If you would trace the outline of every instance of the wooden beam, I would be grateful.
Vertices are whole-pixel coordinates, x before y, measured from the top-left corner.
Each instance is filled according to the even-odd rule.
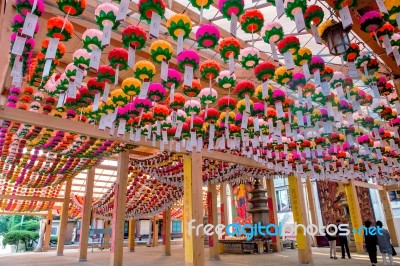
[[[42,127],[57,130],[83,135],[100,139],[123,142],[140,146],[154,148],[159,147],[159,143],[158,141],[154,147],[151,141],[143,141],[133,142],[129,140],[128,134],[122,137],[111,136],[108,132],[99,130],[91,125],[46,115],[9,107],[5,106],[0,106],[0,120],[4,120],[27,124],[31,124]],[[214,151],[210,152],[204,149],[200,154],[202,158],[204,158],[244,165],[250,167],[255,167],[263,169],[268,169],[265,165],[259,163],[251,159],[245,157]],[[172,148],[171,152],[176,152],[175,147]],[[95,167],[99,169],[104,167],[100,165]],[[169,146],[165,146],[165,150],[169,150]]]
[[[345,186],[346,196],[348,204],[352,226],[354,228],[360,228],[362,225],[362,219],[360,209],[360,207],[357,195],[356,186],[354,180],[350,179],[349,184]],[[363,243],[363,236],[360,234],[355,233],[354,236],[357,252],[358,253],[362,254],[364,252]]]
[[[57,252],[57,256],[63,256],[64,246],[66,235],[68,219],[68,214],[70,198],[71,191],[72,179],[69,179],[69,180],[65,182],[65,191],[64,198],[60,220],[59,230],[58,231]]]
[[[398,185],[394,184],[396,185],[391,185],[386,187],[386,191],[395,191],[400,190],[400,185]]]
[[[113,212],[112,235],[112,242],[111,251],[110,266],[122,266],[123,260],[123,252],[124,230],[126,200],[127,182],[129,169],[129,153],[126,151],[119,153],[118,162],[118,172],[116,184],[114,188],[114,207]]]
[[[13,195],[0,194],[0,199],[6,199],[23,200],[27,200],[27,201],[31,200],[40,201],[57,202],[64,202],[64,199],[62,198],[52,198],[31,196]]]
[[[165,212],[165,220],[162,222],[165,223],[165,242],[164,251],[164,255],[169,256],[171,256],[171,208],[168,208]]]
[[[310,223],[316,225],[318,224],[317,216],[316,212],[314,195],[313,190],[313,188],[310,177],[308,175],[306,179],[307,196],[309,205],[310,217]],[[311,237],[313,243],[315,244],[316,242],[315,237]]]
[[[386,226],[389,232],[391,241],[393,246],[398,247],[399,245],[399,241],[397,236],[397,232],[396,226],[394,220],[393,214],[389,197],[388,196],[388,192],[385,190],[380,190],[379,193],[385,217],[386,222]]]
[[[209,211],[208,214],[208,220],[209,224],[213,224],[215,228],[218,224],[218,220],[217,201],[217,195],[216,184],[209,184],[208,187],[208,193],[209,201],[206,203],[211,205],[207,207]],[[214,233],[213,235],[209,237],[209,256],[210,260],[218,260],[219,258],[219,246],[218,235]]]
[[[110,246],[110,234],[108,233],[106,234],[104,234],[104,242],[106,247],[109,248]],[[111,221],[109,220],[103,220],[104,225],[104,229],[110,229]]]
[[[135,250],[135,240],[136,224],[136,220],[134,219],[130,220],[129,221],[128,238],[128,248],[129,252],[134,252]]]
[[[268,201],[268,207],[270,219],[269,218],[269,223],[278,226],[278,221],[276,197],[274,181],[274,177],[268,177],[270,178],[266,178],[266,185]],[[282,251],[281,241],[279,236],[273,236],[272,239],[272,247],[273,251],[278,252]]]
[[[48,211],[46,224],[45,231],[43,247],[43,251],[48,251],[50,248],[50,240],[51,234],[52,222],[53,218],[52,209],[49,209]]]
[[[220,184],[220,207],[220,223],[224,225],[227,225],[228,223],[228,209],[226,188],[227,184],[224,182]],[[220,238],[225,239],[226,234],[225,234]]]
[[[373,184],[362,181],[357,180],[353,180],[354,185],[358,187],[361,187],[373,189],[381,190],[384,188],[381,185]]]
[[[95,172],[95,168],[92,167],[88,170],[84,201],[83,208],[83,212],[81,220],[81,226],[80,235],[79,248],[78,261],[82,262],[87,260],[87,254],[89,235],[89,228],[91,220],[92,202],[93,188]]]
[[[9,79],[9,66],[10,54],[7,52],[10,51],[10,37],[12,33],[11,25],[11,21],[13,17],[16,13],[16,9],[12,7],[13,1],[1,1],[1,21],[0,44],[0,49],[3,53],[0,53],[0,63],[1,61],[0,70],[0,95],[2,95],[5,88],[5,84],[7,79]]]

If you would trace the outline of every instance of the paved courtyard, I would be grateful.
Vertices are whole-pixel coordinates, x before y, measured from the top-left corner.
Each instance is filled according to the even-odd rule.
[[[16,265],[21,266],[25,265],[34,266],[76,265],[95,266],[109,265],[110,254],[108,250],[96,250],[92,253],[91,248],[88,252],[88,262],[77,262],[77,249],[67,249],[64,256],[60,257],[56,256],[55,250],[42,253],[32,253],[34,252],[16,254],[0,255],[0,266]],[[212,266],[226,265],[241,266],[249,265],[284,266],[298,265],[297,260],[297,250],[286,250],[280,253],[244,255],[221,254],[221,260],[215,260],[211,261],[206,258],[206,266]],[[151,265],[170,266],[175,266],[184,265],[183,253],[183,249],[181,245],[172,245],[172,256],[163,256],[163,246],[153,248],[142,246],[136,247],[136,252],[131,253],[125,250],[124,255],[124,265],[147,266]],[[314,266],[327,265],[337,266],[344,265],[350,265],[365,266],[370,265],[369,260],[367,255],[352,254],[352,259],[339,260],[333,260],[329,258],[329,249],[325,248],[313,248]],[[395,265],[400,265],[400,256],[395,257]],[[379,265],[383,265],[381,258],[378,257]],[[400,249],[396,248],[399,254]],[[207,250],[205,255],[208,256]]]

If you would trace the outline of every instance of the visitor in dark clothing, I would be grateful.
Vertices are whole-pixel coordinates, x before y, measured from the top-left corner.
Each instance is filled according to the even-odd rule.
[[[351,258],[349,249],[347,235],[341,235],[346,232],[344,231],[339,229],[338,231],[340,244],[341,246],[342,255],[342,259],[345,259],[345,249],[349,259],[350,258]],[[342,222],[338,219],[336,222],[337,227],[339,228],[339,226],[341,223]]]
[[[370,261],[372,264],[372,266],[375,266],[377,263],[377,247],[378,241],[377,243],[377,238],[376,234],[372,234],[368,231],[370,230],[364,230],[364,237],[366,248],[367,251],[370,259]],[[370,222],[372,221],[367,220],[364,224],[366,228],[370,228],[372,223]]]

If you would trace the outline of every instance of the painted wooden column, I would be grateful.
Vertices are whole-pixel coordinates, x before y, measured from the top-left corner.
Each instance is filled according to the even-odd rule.
[[[87,254],[89,235],[89,229],[91,221],[92,201],[93,191],[95,172],[95,168],[93,167],[88,169],[86,181],[85,192],[84,203],[83,208],[83,212],[81,220],[80,238],[79,243],[78,261],[82,262],[87,260]]]
[[[350,179],[348,184],[345,186],[346,196],[349,208],[350,216],[353,228],[360,228],[362,225],[362,220],[360,208],[358,199],[356,189],[354,182],[354,180]],[[361,234],[354,234],[354,236],[356,247],[357,253],[364,253],[363,244],[363,235]]]
[[[221,224],[226,225],[228,224],[228,210],[226,187],[226,183],[222,183],[220,186],[220,212],[221,216],[220,221]],[[226,235],[224,235],[226,234],[222,235],[221,239],[225,239]]]
[[[308,224],[304,194],[302,181],[300,177],[296,177],[293,173],[288,176],[289,186],[289,190],[291,199],[293,216],[295,223],[304,225],[307,229]],[[299,265],[313,265],[313,260],[311,248],[310,238],[306,236],[306,233],[303,227],[298,227],[296,237],[298,253]]]
[[[0,62],[2,63],[0,66],[0,100],[1,104],[4,104],[6,98],[2,95],[5,88],[6,83],[10,83],[10,74],[11,70],[9,64],[10,57],[11,57],[9,53],[4,51],[10,51],[10,37],[12,33],[11,23],[12,19],[15,15],[17,13],[15,7],[13,7],[14,1],[1,1],[0,6],[0,30],[1,28],[0,37],[0,50],[3,51],[0,55]]]
[[[164,254],[167,256],[171,256],[171,210],[169,207],[165,212],[165,218],[163,222],[164,225],[165,223],[165,239],[163,239],[164,245]]]
[[[201,266],[205,266],[204,245],[203,231],[199,229],[199,234],[196,235],[196,231],[195,229],[198,225],[203,223],[203,194],[202,189],[203,185],[202,178],[202,158],[201,153],[193,152],[188,156],[184,156],[184,228],[184,238],[185,243],[184,247],[185,251],[185,265]]]
[[[379,193],[382,204],[386,222],[386,226],[389,232],[391,240],[393,246],[397,247],[399,246],[399,242],[397,236],[396,227],[394,221],[392,210],[389,197],[388,198],[388,193],[386,189],[382,189],[384,190],[379,190]]]
[[[70,199],[71,187],[72,183],[72,179],[69,179],[65,184],[65,192],[61,215],[60,219],[60,223],[58,232],[57,251],[57,256],[63,256],[64,246],[66,235],[68,220],[68,214]]]
[[[51,234],[52,222],[53,218],[52,209],[51,209],[48,211],[46,224],[45,231],[44,240],[43,249],[44,251],[48,251],[50,248],[50,240]]]
[[[278,226],[277,206],[276,199],[276,195],[274,183],[274,179],[275,178],[271,177],[270,178],[266,178],[266,187],[267,191],[268,203],[269,215],[270,223]],[[272,247],[273,251],[278,252],[282,251],[280,236],[272,236]]]
[[[125,151],[118,154],[117,179],[114,188],[114,206],[113,211],[112,234],[110,266],[121,266],[123,262],[123,251],[124,231],[126,200],[127,183],[129,170],[129,151]]]
[[[159,217],[155,216],[153,218],[153,246],[154,247],[158,246],[158,218]]]
[[[132,219],[133,220],[129,220],[128,240],[128,249],[130,252],[134,252],[135,250],[135,242],[136,224],[136,220]]]
[[[110,248],[110,233],[105,233],[104,236],[103,244],[104,244],[106,248]],[[110,229],[111,225],[111,221],[109,220],[105,220],[103,221],[104,225],[104,229]]]
[[[217,193],[216,184],[209,184],[208,187],[208,211],[208,223],[214,225],[214,229],[218,224],[218,220],[217,199]],[[218,236],[215,232],[213,235],[209,237],[209,258],[212,260],[219,259],[219,245]]]
[[[314,196],[312,183],[310,178],[309,175],[306,179],[307,196],[309,205],[310,217],[311,218],[310,220],[311,224],[318,225],[318,223],[315,205],[315,200]],[[313,243],[317,243],[316,242],[315,238],[310,236],[311,239]]]

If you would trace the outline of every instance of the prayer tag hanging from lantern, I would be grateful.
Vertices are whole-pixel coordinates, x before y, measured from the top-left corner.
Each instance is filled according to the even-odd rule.
[[[350,29],[343,29],[342,23],[333,23],[333,24],[325,29],[322,34],[321,37],[326,43],[331,54],[334,55],[343,55],[349,47],[350,43],[350,39],[349,38],[348,33]]]

